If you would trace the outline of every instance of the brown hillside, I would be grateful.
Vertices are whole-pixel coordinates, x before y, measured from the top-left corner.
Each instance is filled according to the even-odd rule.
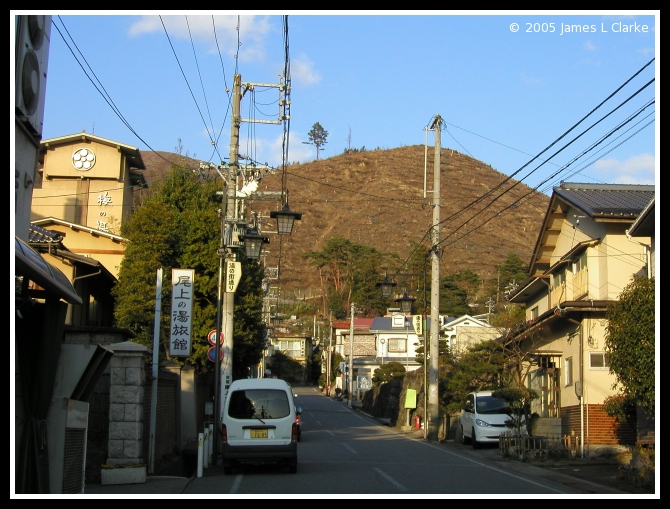
[[[280,280],[271,284],[280,286],[283,297],[309,298],[319,294],[318,271],[306,264],[301,255],[311,250],[320,250],[331,237],[339,236],[386,253],[396,253],[404,259],[409,256],[411,241],[430,247],[430,228],[432,224],[431,192],[423,200],[425,146],[415,145],[400,148],[347,153],[322,160],[287,166],[284,178],[291,210],[302,213],[302,220],[296,222],[292,236],[265,235],[270,237],[265,260],[266,267],[280,267]],[[510,251],[528,263],[550,198],[512,179],[491,195],[466,210],[466,207],[503,182],[508,177],[481,162],[448,148],[441,150],[440,231],[442,253],[440,274],[469,269],[487,280],[495,277],[494,265],[502,263]],[[180,164],[198,168],[198,161],[167,153],[154,154],[142,152],[148,181],[153,181],[170,166],[164,159],[180,158]],[[280,209],[280,201],[256,198],[248,202],[247,211],[261,214],[264,222],[270,223],[270,211]],[[265,176],[259,186],[258,191],[279,191],[282,187],[282,175],[279,171]],[[428,192],[433,188],[433,148],[429,147],[426,174]],[[264,231],[276,229],[265,225]],[[384,270],[380,266],[380,280]]]

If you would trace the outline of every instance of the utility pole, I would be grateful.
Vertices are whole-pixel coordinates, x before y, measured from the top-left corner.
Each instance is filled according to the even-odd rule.
[[[440,264],[439,255],[440,209],[440,166],[441,136],[442,118],[437,114],[429,128],[434,130],[435,143],[434,152],[434,171],[433,200],[432,204],[433,210],[431,261],[431,317],[430,340],[429,400],[427,420],[428,428],[427,440],[438,441],[439,409],[438,377],[439,373],[439,338],[440,334],[439,315],[439,303],[440,299],[439,290]]]
[[[230,151],[228,168],[225,219],[225,231],[224,236],[225,252],[224,256],[227,263],[235,261],[236,254],[233,248],[233,230],[237,212],[237,178],[239,174],[238,162],[239,142],[239,132],[241,121],[240,111],[241,95],[241,74],[234,75],[232,104]],[[230,385],[232,381],[233,353],[233,340],[234,292],[225,292],[223,297],[222,326],[224,333],[224,356],[222,364],[221,382],[222,386],[220,402],[220,408],[222,408]]]
[[[353,346],[354,338],[354,321],[355,305],[352,301],[351,306],[350,314],[351,312],[350,321],[350,353],[349,364],[350,364],[348,372],[349,375],[348,380],[348,407],[352,407],[353,372],[354,366],[353,360],[354,350]]]
[[[220,369],[216,375],[215,382],[221,389],[215,388],[215,422],[217,426],[213,445],[217,455],[220,430],[221,414],[229,387],[233,380],[234,310],[234,293],[226,285],[226,290],[222,295],[223,279],[229,276],[228,272],[237,258],[237,253],[241,244],[237,229],[242,225],[246,225],[244,211],[240,211],[238,205],[238,182],[240,175],[244,176],[239,167],[239,131],[242,122],[274,124],[278,124],[290,117],[280,114],[279,120],[265,120],[243,119],[240,113],[240,106],[243,93],[241,75],[235,73],[233,84],[229,164],[225,167],[226,175],[222,175],[225,187],[223,194],[225,198],[222,208],[221,244],[219,250],[220,267],[219,276],[219,297],[217,315],[217,331],[222,330],[224,335],[223,358],[220,364],[217,355],[215,363]],[[287,87],[283,84],[244,83],[244,91],[253,90],[255,86],[278,88],[280,92],[280,104],[285,103],[281,99],[281,94]],[[286,213],[300,220],[300,214],[291,212],[286,203]],[[219,345],[218,337],[215,345]]]
[[[332,311],[329,314],[329,337],[328,348],[326,358],[327,365],[326,368],[326,382],[327,392],[330,385],[330,378],[331,360],[330,355],[331,357],[332,333]]]
[[[485,303],[488,308],[488,316],[487,320],[490,324],[490,317],[492,308],[495,306],[495,302],[493,300],[491,296],[488,301]]]

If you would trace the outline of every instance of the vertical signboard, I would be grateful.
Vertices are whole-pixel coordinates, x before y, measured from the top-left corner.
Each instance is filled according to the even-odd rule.
[[[422,315],[413,315],[412,319],[413,325],[415,332],[420,337],[423,333],[423,329],[422,327],[423,323],[423,319]]]
[[[191,353],[192,317],[194,269],[172,269],[172,303],[170,337],[170,355],[176,357],[189,357]]]
[[[234,293],[236,290],[240,280],[242,271],[241,266],[241,262],[235,262],[228,261],[226,264],[226,284],[225,293]]]

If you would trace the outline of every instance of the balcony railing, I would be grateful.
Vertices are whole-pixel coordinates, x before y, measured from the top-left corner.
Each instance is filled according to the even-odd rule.
[[[584,296],[588,294],[588,272],[586,267],[573,276],[573,300],[577,300]]]
[[[586,267],[576,274],[572,275],[572,281],[568,284],[564,283],[551,289],[549,295],[549,308],[553,307],[563,302],[573,300],[577,300],[588,294],[588,271]]]

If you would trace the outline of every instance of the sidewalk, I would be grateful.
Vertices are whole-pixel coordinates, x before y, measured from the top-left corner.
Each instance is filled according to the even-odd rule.
[[[196,477],[158,476],[147,476],[146,482],[142,483],[128,484],[104,485],[98,483],[85,485],[84,494],[93,496],[106,495],[114,495],[118,497],[126,496],[129,498],[138,498],[138,496],[146,496],[153,499],[155,495],[182,494],[186,488]],[[223,467],[211,467],[211,469],[220,469],[220,475],[223,475]],[[216,475],[212,471],[210,475]]]

